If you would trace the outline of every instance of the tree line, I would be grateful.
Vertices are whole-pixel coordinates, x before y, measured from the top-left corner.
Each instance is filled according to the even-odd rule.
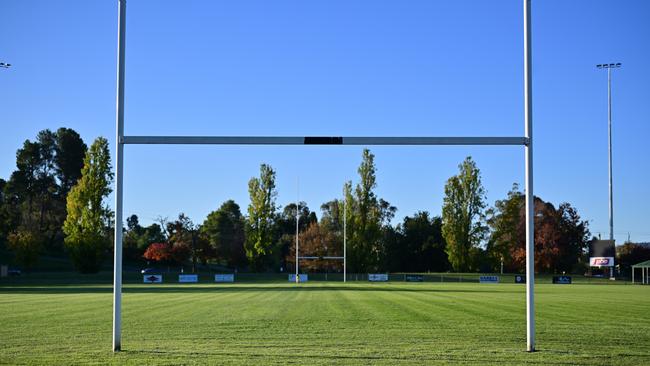
[[[340,196],[321,204],[319,216],[304,202],[279,205],[277,201],[276,172],[269,164],[261,164],[259,174],[248,181],[250,202],[244,211],[234,200],[227,200],[198,224],[182,213],[175,219],[160,217],[149,226],[142,226],[137,215],[127,216],[123,239],[125,259],[139,264],[144,260],[164,266],[187,266],[210,265],[232,270],[265,271],[289,271],[294,269],[297,220],[300,256],[339,257],[343,255],[344,232],[346,232],[348,272],[492,272],[497,271],[522,272],[525,264],[525,220],[524,195],[515,183],[506,197],[488,206],[479,168],[470,156],[458,165],[458,173],[447,180],[441,216],[435,216],[426,211],[417,212],[393,225],[397,208],[377,195],[377,170],[374,153],[365,148],[362,153],[357,180],[344,182]],[[16,169],[7,181],[0,179],[0,244],[13,254],[14,261],[27,268],[35,266],[42,255],[67,255],[78,270],[87,273],[98,271],[111,255],[113,238],[113,213],[104,201],[111,192],[113,176],[107,139],[99,137],[88,148],[76,131],[62,127],[55,132],[42,130],[34,141],[26,140],[16,154]],[[569,203],[562,203],[558,207],[535,196],[534,203],[536,270],[542,272],[582,272],[588,267],[587,248],[590,235],[587,223]],[[306,271],[342,271],[341,260],[315,259],[302,261],[299,266]],[[639,258],[649,254],[629,245],[620,247],[625,258]]]

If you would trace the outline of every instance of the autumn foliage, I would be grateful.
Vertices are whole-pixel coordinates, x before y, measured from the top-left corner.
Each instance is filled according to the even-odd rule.
[[[163,262],[167,261],[171,259],[171,249],[169,244],[165,243],[151,243],[147,248],[143,256],[147,260],[158,262]]]

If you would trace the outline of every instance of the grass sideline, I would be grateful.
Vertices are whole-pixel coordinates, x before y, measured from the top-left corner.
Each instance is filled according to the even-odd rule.
[[[525,353],[525,309],[524,286],[515,284],[367,282],[314,282],[296,285],[282,281],[266,282],[252,278],[250,282],[230,284],[179,284],[145,285],[134,282],[142,276],[129,277],[123,295],[123,353],[111,353],[111,293],[110,274],[85,277],[83,281],[73,281],[78,275],[58,274],[44,278],[36,273],[19,278],[0,280],[0,364],[270,364],[413,365],[459,363],[463,364],[628,365],[650,364],[650,315],[648,304],[650,286],[553,285],[542,283],[536,285],[538,353]]]

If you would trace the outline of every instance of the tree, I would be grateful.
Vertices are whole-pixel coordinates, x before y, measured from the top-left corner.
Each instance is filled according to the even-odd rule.
[[[587,222],[582,220],[575,209],[568,203],[562,203],[557,209],[550,203],[544,201],[538,197],[534,197],[534,227],[535,267],[537,271],[552,273],[559,272],[570,272],[583,270],[586,265],[582,260],[588,244],[589,231]],[[525,236],[525,206],[524,195],[517,190],[515,184],[505,200],[497,201],[494,209],[489,210],[489,217],[488,222],[492,230],[487,247],[487,254],[492,260],[493,270],[498,264],[497,260],[503,257],[505,270],[520,272],[524,270],[526,249]]]
[[[178,264],[181,265],[189,259],[194,255],[192,246],[184,242],[177,242],[172,245],[170,253],[171,259]],[[192,272],[196,272],[194,267]]]
[[[622,275],[631,276],[631,266],[645,261],[650,260],[650,247],[628,242],[624,244],[616,247],[616,262],[620,269]]]
[[[336,244],[338,241],[335,233],[326,229],[317,222],[311,222],[305,231],[299,234],[299,252],[300,256],[313,256],[317,257],[334,256],[343,256],[342,246]],[[338,260],[318,259],[300,261],[300,268],[309,271],[338,271],[342,270],[342,262]],[[286,259],[289,264],[295,266],[295,253],[296,247],[295,236]]]
[[[84,157],[88,148],[77,132],[71,129],[65,128],[59,128],[55,135],[55,151],[54,164],[57,177],[59,181],[61,194],[65,196],[81,176],[81,170],[83,166]]]
[[[286,259],[289,254],[290,248],[295,243],[296,227],[296,216],[297,208],[296,203],[290,203],[284,207],[282,212],[275,217],[274,232],[276,245],[275,246],[277,256],[284,260],[283,267],[287,267]],[[298,218],[298,230],[300,234],[308,228],[310,224],[318,221],[314,212],[311,212],[305,201],[298,202],[299,207]]]
[[[250,263],[255,270],[261,270],[270,265],[272,260],[274,231],[274,220],[277,207],[275,201],[277,194],[275,183],[276,174],[272,167],[266,164],[260,165],[260,178],[255,177],[251,178],[248,184],[250,199],[250,203],[248,208],[247,232],[245,245],[246,255]]]
[[[187,260],[191,258],[192,260],[192,272],[196,272],[196,263],[199,258],[198,237],[198,228],[194,224],[190,218],[183,213],[180,213],[177,219],[171,222],[166,222],[166,229],[168,241],[171,246],[171,255],[173,260],[177,263],[181,265]]]
[[[519,248],[521,243],[525,240],[525,221],[522,221],[522,211],[525,205],[525,196],[519,190],[519,186],[515,183],[510,190],[506,199],[496,201],[494,207],[487,210],[487,223],[491,232],[487,245],[487,252],[493,266],[493,270],[500,269],[501,262],[503,261],[504,269],[509,272],[522,270],[518,266],[513,263],[512,254]]]
[[[78,134],[71,129],[61,128],[55,133],[48,130],[39,131],[35,141],[26,140],[16,154],[16,169],[2,189],[3,200],[0,204],[0,243],[11,232],[16,233],[19,227],[28,228],[42,243],[42,249],[49,251],[58,251],[63,249],[63,236],[62,228],[66,215],[66,196],[70,187],[79,178],[86,147]]]
[[[108,233],[112,214],[108,206],[104,204],[104,199],[112,192],[110,187],[113,177],[107,139],[100,137],[95,140],[86,154],[80,178],[70,191],[67,198],[67,216],[63,226],[66,247],[76,268],[83,273],[93,273],[99,270],[107,250],[110,245]]]
[[[445,249],[446,245],[442,233],[442,219],[439,217],[430,217],[428,212],[419,211],[412,217],[405,217],[402,224],[399,228],[401,235],[401,241],[400,250],[403,251],[401,267],[397,270],[408,272],[422,272],[433,271],[438,272],[447,271],[449,264]]]
[[[383,265],[385,254],[385,247],[382,241],[384,225],[388,225],[393,217],[397,209],[386,201],[378,198],[374,192],[376,185],[376,168],[373,155],[368,149],[364,149],[362,155],[362,161],[358,169],[360,179],[353,192],[350,181],[344,185],[344,192],[348,214],[347,219],[348,229],[347,231],[350,235],[348,257],[348,262],[352,271],[365,272],[378,269]]]
[[[144,258],[150,261],[159,262],[163,263],[169,261],[171,258],[171,249],[169,244],[165,243],[153,243],[148,246],[143,255]]]
[[[484,225],[485,213],[485,193],[481,180],[480,171],[471,157],[467,157],[459,166],[459,174],[449,178],[445,186],[445,194],[442,213],[443,226],[442,232],[447,244],[447,252],[450,263],[455,271],[478,270],[478,264],[472,255],[485,237],[488,228]]]
[[[37,262],[42,249],[41,240],[37,235],[31,231],[21,227],[17,232],[9,234],[8,241],[8,248],[14,252],[14,261],[27,269],[31,269]]]
[[[246,265],[246,254],[244,249],[245,235],[245,219],[241,213],[239,205],[232,200],[228,200],[221,205],[218,210],[214,211],[209,214],[201,227],[201,232],[214,252],[215,257],[223,261],[230,267],[240,267]]]

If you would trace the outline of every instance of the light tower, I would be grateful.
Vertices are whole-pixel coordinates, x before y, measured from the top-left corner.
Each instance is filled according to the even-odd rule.
[[[621,67],[621,63],[610,63],[608,64],[599,64],[595,66],[599,69],[607,69],[608,77],[608,158],[609,180],[609,240],[614,241],[613,222],[613,184],[612,161],[612,104],[611,81],[611,73],[612,69]],[[614,267],[610,267],[610,279],[614,279]]]

